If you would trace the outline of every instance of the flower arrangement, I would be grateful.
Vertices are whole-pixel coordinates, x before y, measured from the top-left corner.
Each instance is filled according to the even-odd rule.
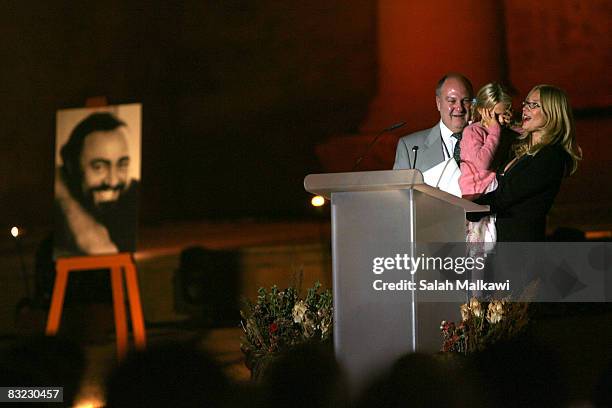
[[[247,301],[245,309],[241,311],[243,335],[241,345],[241,351],[245,354],[247,367],[252,371],[259,360],[275,355],[297,345],[312,341],[325,341],[329,339],[332,333],[333,303],[332,295],[330,290],[323,291],[319,282],[316,282],[313,287],[308,290],[304,298],[300,298],[297,289],[290,287],[281,292],[275,285],[268,291],[264,288],[259,289],[256,303]]]
[[[469,302],[460,306],[462,321],[458,323],[442,321],[440,328],[443,337],[442,352],[457,352],[468,354],[481,350],[500,340],[514,337],[523,331],[529,321],[528,310],[529,302],[510,302],[504,299],[494,299],[490,301],[481,301],[472,297]]]

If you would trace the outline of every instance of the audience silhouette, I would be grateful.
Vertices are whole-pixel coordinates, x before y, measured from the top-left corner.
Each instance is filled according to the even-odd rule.
[[[228,407],[238,405],[238,394],[216,363],[193,343],[170,343],[149,347],[146,351],[133,353],[111,373],[107,383],[107,408],[164,407],[174,408],[201,407]]]
[[[59,337],[52,337],[37,336],[33,337],[20,338],[3,348],[0,353],[0,386],[43,387],[63,387],[63,396],[64,406],[71,407],[78,392],[85,367],[85,359],[83,351],[77,344]],[[45,406],[58,407],[58,402],[51,402],[47,404],[38,402],[29,404],[20,402],[19,407],[32,406],[40,407]]]

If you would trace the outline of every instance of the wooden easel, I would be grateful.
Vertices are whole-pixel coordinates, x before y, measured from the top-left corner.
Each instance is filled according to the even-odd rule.
[[[56,334],[59,328],[68,278],[69,271],[79,271],[101,269],[110,269],[117,347],[117,354],[120,361],[125,357],[128,347],[128,334],[123,285],[123,271],[125,275],[135,348],[144,349],[146,345],[146,336],[136,269],[130,252],[110,255],[89,256],[66,258],[59,258],[56,263],[56,275],[46,329],[46,335],[52,336]]]

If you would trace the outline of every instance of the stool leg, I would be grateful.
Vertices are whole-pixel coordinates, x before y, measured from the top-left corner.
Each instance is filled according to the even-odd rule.
[[[146,345],[146,335],[141,303],[137,274],[134,265],[131,263],[125,265],[126,283],[130,310],[132,322],[132,327],[136,349],[144,349]]]
[[[111,270],[111,281],[113,300],[116,335],[118,360],[121,360],[126,356],[128,342],[127,335],[127,331],[126,312],[125,308],[123,286],[121,268],[118,266],[113,266]]]
[[[56,335],[59,328],[67,283],[68,277],[68,270],[62,266],[58,264],[49,313],[46,328],[46,335],[51,336]]]

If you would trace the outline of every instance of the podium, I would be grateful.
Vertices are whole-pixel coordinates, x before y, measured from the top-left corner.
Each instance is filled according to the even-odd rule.
[[[334,347],[337,360],[346,373],[350,391],[355,395],[371,377],[388,368],[399,357],[408,352],[439,352],[442,342],[439,328],[441,320],[460,320],[459,302],[432,302],[420,301],[418,291],[382,291],[374,289],[373,282],[379,278],[391,281],[417,279],[404,271],[386,271],[380,274],[373,273],[374,257],[395,257],[398,253],[416,257],[417,243],[465,242],[466,213],[487,211],[488,207],[475,204],[425,184],[420,170],[392,170],[382,171],[307,175],[304,181],[305,190],[331,199],[334,314]]]

